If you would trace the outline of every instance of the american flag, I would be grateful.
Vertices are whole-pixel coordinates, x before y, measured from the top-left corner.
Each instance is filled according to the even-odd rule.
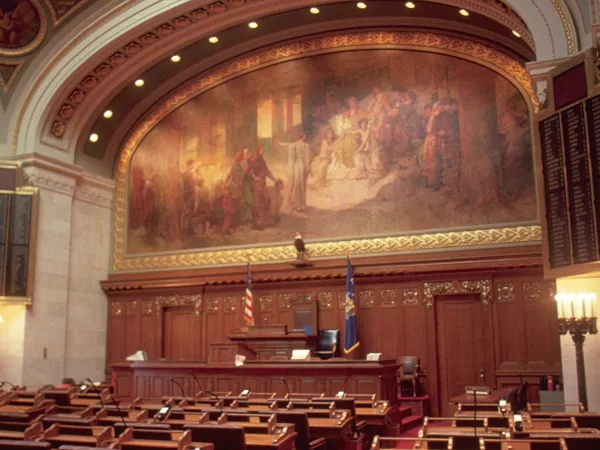
[[[252,281],[250,268],[250,264],[248,261],[247,266],[246,286],[245,297],[244,319],[247,326],[254,326],[253,307]]]

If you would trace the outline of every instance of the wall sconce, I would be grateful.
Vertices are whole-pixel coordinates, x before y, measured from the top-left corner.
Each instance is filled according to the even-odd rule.
[[[562,335],[570,334],[574,343],[576,351],[576,362],[578,393],[579,401],[587,411],[588,407],[583,346],[586,334],[597,334],[596,297],[595,293],[560,293],[555,295],[557,306],[559,321],[559,334]]]

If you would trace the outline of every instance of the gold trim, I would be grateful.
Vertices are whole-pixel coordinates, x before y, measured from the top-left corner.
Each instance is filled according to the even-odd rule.
[[[34,40],[25,46],[14,49],[9,49],[0,47],[0,56],[5,56],[16,57],[28,54],[36,50],[43,41],[46,35],[47,27],[47,21],[44,10],[38,0],[29,0],[36,10],[40,19],[40,28]]]
[[[31,306],[32,304],[32,299],[28,297],[12,297],[0,296],[0,304],[5,305],[16,305]]]
[[[551,0],[558,14],[560,19],[566,36],[568,49],[568,55],[571,56],[575,55],[576,51],[574,50],[576,49],[573,28],[567,17],[567,13],[565,9],[560,0]]]
[[[489,305],[493,300],[493,296],[491,293],[491,281],[487,279],[481,280],[455,281],[424,283],[424,303],[428,310],[433,308],[434,298],[437,295],[451,295],[469,293],[477,293],[481,295],[481,300],[484,307],[487,311]]]
[[[159,320],[162,318],[164,307],[177,306],[185,306],[190,305],[194,306],[194,312],[197,319],[201,318],[202,310],[202,295],[181,295],[177,294],[173,296],[157,296],[155,301],[156,311],[156,315]]]
[[[240,58],[208,71],[191,81],[181,86],[151,109],[127,137],[117,165],[116,182],[116,200],[113,241],[113,271],[124,271],[223,264],[234,264],[249,261],[271,261],[292,259],[296,256],[293,246],[267,247],[250,249],[228,250],[136,257],[125,257],[126,199],[127,173],[131,157],[141,141],[166,115],[193,97],[235,76],[286,60],[326,52],[356,49],[415,49],[459,57],[488,67],[511,81],[524,96],[531,110],[538,112],[538,101],[528,72],[518,61],[488,46],[461,38],[434,33],[390,32],[357,32],[323,36],[305,40],[296,41]],[[315,243],[310,245],[311,257],[326,257],[344,255],[349,251],[355,254],[375,254],[379,253],[480,246],[485,245],[532,242],[542,240],[540,226],[522,226],[507,228],[439,233],[327,243]]]
[[[57,27],[83,7],[90,0],[81,0],[70,8],[62,15],[59,17],[55,8],[51,1],[52,0],[44,0],[50,12],[54,26]]]
[[[8,80],[6,81],[0,76],[0,86],[5,95],[7,94],[15,80],[20,70],[23,66],[25,62],[24,60],[16,61],[0,60],[0,64],[11,66],[15,67]]]

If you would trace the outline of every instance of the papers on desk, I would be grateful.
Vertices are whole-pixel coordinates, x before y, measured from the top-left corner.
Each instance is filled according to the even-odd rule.
[[[381,360],[382,354],[383,353],[370,353],[366,355],[366,360],[369,361],[377,361]]]
[[[309,360],[310,358],[310,350],[306,349],[296,349],[292,351],[291,360]]]
[[[246,357],[242,355],[236,354],[235,357],[235,365],[236,367],[243,366],[246,359]]]
[[[127,361],[147,361],[148,359],[146,352],[142,350],[140,350],[135,353],[131,355],[126,358]]]

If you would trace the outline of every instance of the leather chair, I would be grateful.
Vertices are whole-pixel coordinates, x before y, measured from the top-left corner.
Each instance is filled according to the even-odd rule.
[[[398,380],[400,395],[404,397],[403,386],[404,382],[410,382],[412,389],[412,396],[415,397],[417,396],[417,389],[419,381],[420,373],[419,358],[414,356],[404,356],[401,358],[402,362],[401,367],[397,378]]]
[[[190,430],[192,435],[192,442],[199,442],[214,443],[214,450],[246,450],[244,427],[228,425],[209,425],[201,424],[199,425],[186,425],[183,430]]]
[[[314,355],[322,359],[327,359],[331,358],[335,356],[339,339],[339,330],[335,329],[326,329],[320,331],[316,349]]]
[[[323,438],[319,438],[312,441],[310,439],[310,432],[307,414],[301,413],[288,412],[282,413],[276,413],[278,423],[289,423],[294,425],[297,434],[296,443],[296,450],[309,450],[326,449],[326,440]]]

